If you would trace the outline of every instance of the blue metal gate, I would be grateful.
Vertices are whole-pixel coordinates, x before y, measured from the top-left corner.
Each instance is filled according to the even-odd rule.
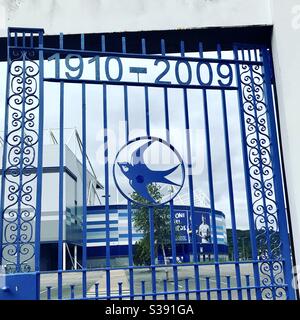
[[[231,50],[223,50],[219,44],[213,53],[206,53],[200,41],[198,53],[186,54],[183,40],[178,45],[178,54],[168,54],[165,40],[161,40],[161,54],[147,54],[146,39],[141,39],[141,54],[126,51],[126,38],[122,38],[119,51],[106,51],[105,36],[99,37],[99,51],[88,50],[85,35],[81,35],[78,47],[71,49],[65,47],[63,34],[59,36],[59,46],[44,47],[43,29],[10,28],[8,32],[8,60],[1,187],[0,260],[5,268],[0,299],[154,299],[226,299],[295,299],[292,278],[291,252],[284,197],[273,94],[270,49],[261,45],[233,44]],[[41,270],[41,235],[43,216],[43,178],[47,168],[43,162],[43,146],[46,97],[45,90],[50,83],[58,89],[51,99],[58,101],[59,117],[57,184],[53,189],[58,191],[57,235],[55,254],[47,256],[49,260],[58,258],[56,270]],[[65,210],[66,176],[65,123],[65,95],[67,85],[74,85],[80,93],[80,113],[73,116],[80,118],[81,157],[80,205],[75,204],[77,231],[81,232],[79,245],[80,261],[68,269],[64,261],[66,239]],[[103,130],[101,156],[104,160],[101,176],[104,186],[103,204],[91,207],[88,202],[89,180],[87,150],[90,135],[87,113],[91,105],[88,89],[93,86],[99,94],[99,125]],[[240,235],[237,225],[238,216],[231,143],[231,123],[228,114],[235,105],[238,122],[234,122],[238,129],[234,134],[239,136],[245,205],[247,204],[248,232],[251,251],[247,257],[243,256]],[[195,112],[201,112],[203,126],[202,143],[207,180],[209,205],[201,209],[197,208],[195,187],[198,183],[193,155],[198,146],[191,128]],[[226,199],[230,207],[225,215],[216,208],[216,186],[213,133],[216,128],[211,124],[212,112],[222,128],[223,144],[219,166],[224,165],[222,172],[226,178]],[[142,239],[142,233],[136,233],[133,215],[146,209],[148,216],[148,232],[149,264],[135,264],[136,238]],[[141,161],[147,148],[155,144],[168,151],[178,162],[155,172]],[[157,238],[157,210],[167,209],[171,240],[161,247]],[[115,242],[121,242],[121,236],[114,240],[112,223],[121,234],[120,218],[126,231],[126,246],[122,264],[112,263]],[[110,123],[122,118],[125,124],[122,139],[124,147],[112,150]],[[148,186],[155,182],[165,184],[170,188],[163,194],[165,201],[153,201]],[[231,236],[222,248],[219,232],[221,220],[225,217]],[[118,193],[123,200],[123,212],[115,218],[110,217],[115,211],[112,192]],[[136,163],[126,163],[118,158],[125,149],[135,146],[130,155]],[[172,133],[172,121],[175,113],[180,113],[180,134]],[[103,235],[96,241],[89,238],[92,214],[98,217],[92,232]],[[92,251],[103,258],[98,264],[88,265]],[[150,101],[155,94],[156,108],[155,122],[151,121],[153,114]],[[176,202],[185,189],[187,198],[180,208]],[[144,129],[143,133],[131,134],[137,122]],[[122,93],[122,102],[114,100],[118,90]],[[178,148],[178,139],[183,137],[183,148]],[[103,244],[91,249],[92,241]],[[226,238],[228,233],[224,224],[222,236]],[[217,100],[219,111],[211,111]],[[202,222],[198,222],[198,214],[201,210]],[[140,92],[132,95],[132,87]],[[145,200],[142,204],[137,200],[139,196]],[[172,179],[166,177],[176,171]],[[143,107],[143,116],[137,116]],[[110,98],[114,101],[115,107],[110,104]],[[122,172],[129,181],[120,176]],[[115,118],[109,121],[111,113]],[[110,157],[117,160],[113,164]]]

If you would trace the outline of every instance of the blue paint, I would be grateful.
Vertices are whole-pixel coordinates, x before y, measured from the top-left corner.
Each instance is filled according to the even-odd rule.
[[[105,210],[106,232],[106,268],[107,266],[106,275],[106,287],[107,297],[110,297],[111,288],[110,287],[110,269],[109,271],[110,265],[110,245],[109,241],[110,237],[109,224],[109,191],[109,166],[108,161],[105,161],[105,169],[104,167],[105,173],[104,171],[105,177]],[[107,110],[107,89],[105,84],[103,87],[103,116],[104,138],[104,159],[108,159],[108,134],[107,127],[108,129]]]
[[[147,68],[143,67],[130,67],[129,70],[130,73],[145,74],[147,73]]]
[[[285,283],[288,284],[287,291],[288,298],[292,300],[296,299],[295,290],[292,285],[293,281],[291,254],[289,235],[287,231],[288,227],[283,192],[283,184],[281,170],[279,151],[279,147],[276,129],[276,123],[273,99],[273,93],[271,85],[271,74],[270,70],[271,64],[271,59],[270,54],[264,46],[262,52],[262,56],[264,64],[265,85],[267,105],[268,105],[269,125],[270,135],[272,139],[271,148],[273,168],[274,168],[274,183],[275,195],[277,200],[278,214],[278,224],[281,242],[282,244],[282,255],[284,260],[283,264],[285,279]]]
[[[40,70],[39,77],[39,113],[38,122],[39,120],[38,129],[39,136],[38,147],[38,153],[37,176],[37,181],[36,204],[36,210],[35,235],[35,271],[40,271],[40,249],[41,227],[42,201],[42,185],[43,163],[43,140],[44,118],[44,53],[42,49],[43,47],[43,32],[39,32],[39,66]],[[33,46],[33,33],[31,33],[32,44]],[[0,227],[0,238],[2,233]],[[0,252],[1,250],[1,242],[0,244]],[[0,262],[1,260],[1,253],[0,255]],[[1,221],[1,215],[0,218]]]
[[[245,125],[245,118],[243,106],[243,94],[241,82],[241,70],[239,64],[236,67],[236,73],[239,91],[239,111],[240,121],[241,139],[243,156],[244,168],[244,172],[246,191],[247,200],[248,208],[248,217],[250,229],[250,234],[252,255],[252,259],[256,259],[258,255],[258,252],[255,237],[256,232],[254,224],[254,219],[252,209],[252,203],[253,203],[251,191],[251,186],[248,169],[248,160],[247,147],[246,143],[247,139]],[[256,290],[256,296],[258,300],[261,300],[260,279],[258,263],[254,262],[253,265],[254,274]],[[234,47],[234,51],[235,59],[238,60],[239,55],[239,51],[238,47]],[[242,51],[243,55],[244,53],[243,49]]]
[[[131,203],[129,200],[127,203],[128,219],[127,218],[128,233],[128,253],[129,275],[130,295],[130,299],[134,301],[134,272],[133,251],[133,244],[132,223],[132,210]],[[129,141],[129,120],[128,99],[128,91],[127,86],[124,86],[124,114],[126,129],[125,128],[126,143],[130,142]],[[126,54],[126,38],[122,36],[122,52]]]
[[[60,84],[60,113],[59,136],[59,211],[58,234],[58,299],[62,299],[62,280],[63,260],[63,244],[64,212],[64,196],[63,198],[64,192],[64,147],[65,149],[64,141],[64,84],[62,81]]]
[[[184,164],[181,156],[175,148],[160,138],[149,136],[145,136],[141,137],[138,137],[128,142],[119,150],[116,156],[113,167],[113,174],[114,180],[119,192],[123,195],[123,197],[139,206],[162,206],[171,200],[169,199],[159,202],[152,198],[147,189],[148,185],[153,183],[157,184],[161,183],[178,187],[172,196],[173,198],[179,193],[183,186],[185,178],[185,173]],[[166,170],[151,170],[147,165],[144,158],[145,151],[154,143],[159,143],[169,148],[176,156],[178,160],[178,165],[172,167]],[[119,166],[121,174],[125,176],[129,181],[130,187],[138,194],[142,196],[145,201],[138,201],[134,199],[127,193],[123,189],[118,180],[117,166],[118,168]],[[147,141],[132,152],[130,162],[122,162],[118,160],[121,153],[132,144],[143,140]],[[181,172],[181,180],[180,184],[168,179],[168,176],[177,170]],[[150,133],[150,128],[146,129]]]
[[[239,264],[239,252],[236,227],[236,212],[235,207],[233,185],[230,148],[229,134],[228,119],[227,114],[226,93],[223,89],[221,92],[222,106],[223,117],[224,137],[226,160],[227,177],[229,197],[230,209],[231,220],[232,232],[233,250],[234,260],[236,261],[235,266],[236,279],[238,288],[242,287],[241,278],[241,274]],[[221,61],[222,57],[221,47],[219,44],[218,49],[218,57]],[[238,292],[238,296],[239,300],[242,300],[242,292],[239,288]]]
[[[5,290],[0,289],[0,300],[37,300],[39,297],[39,278],[37,273],[27,273],[21,274],[14,274],[6,275],[6,285],[7,289]],[[48,292],[48,299],[50,296],[50,289]]]
[[[213,292],[220,301],[223,292],[227,293],[228,299],[233,299],[232,290],[236,290],[238,299],[243,299],[242,293],[246,293],[247,299],[280,299],[280,291],[285,290],[287,299],[295,299],[295,293],[292,287],[292,265],[281,173],[281,167],[272,89],[271,59],[267,47],[233,44],[234,59],[223,59],[220,44],[216,49],[218,58],[204,58],[203,44],[199,42],[199,57],[186,57],[184,42],[180,42],[180,56],[167,55],[165,41],[161,39],[161,56],[147,53],[146,39],[141,39],[141,54],[127,52],[126,37],[122,37],[122,52],[107,52],[105,36],[101,36],[99,52],[93,52],[86,49],[85,35],[81,34],[78,49],[64,49],[63,33],[58,36],[59,48],[43,48],[43,29],[8,28],[8,64],[6,100],[4,126],[4,141],[1,184],[0,222],[1,248],[0,253],[1,263],[7,264],[11,274],[7,275],[7,288],[0,292],[0,299],[40,299],[40,242],[42,199],[42,174],[46,172],[43,168],[44,88],[50,82],[60,84],[60,122],[59,173],[59,207],[57,273],[58,277],[58,300],[63,298],[62,277],[71,270],[62,271],[63,237],[63,192],[65,188],[63,178],[66,171],[64,164],[64,84],[76,84],[82,87],[82,177],[82,269],[74,271],[82,275],[82,291],[79,298],[87,299],[87,269],[88,257],[100,255],[105,257],[105,268],[95,269],[106,272],[106,295],[99,297],[99,284],[95,284],[95,299],[130,299],[150,297],[154,300],[161,297],[167,300],[173,294],[177,300],[181,295],[188,299],[192,293],[199,300],[204,295],[210,301]],[[104,157],[108,158],[108,122],[110,107],[107,100],[107,86],[121,86],[124,90],[125,143],[130,143],[130,87],[144,87],[145,127],[146,137],[150,137],[152,121],[150,112],[151,88],[162,91],[163,106],[160,110],[164,118],[165,142],[170,147],[172,124],[169,117],[174,111],[169,104],[172,88],[182,91],[184,114],[183,120],[186,131],[186,139],[189,206],[180,208],[186,215],[176,217],[177,209],[172,200],[168,201],[170,212],[171,245],[165,251],[171,260],[169,266],[173,272],[174,284],[171,289],[166,279],[162,281],[162,292],[157,292],[157,270],[165,267],[159,263],[164,263],[162,252],[155,242],[154,205],[145,187],[151,182],[161,182],[172,185],[173,181],[167,177],[175,167],[170,167],[168,172],[153,172],[141,164],[139,174],[132,174],[128,179],[136,179],[138,186],[133,189],[149,200],[150,249],[151,265],[144,267],[133,266],[134,242],[139,238],[132,225],[133,211],[129,198],[124,208],[123,217],[128,220],[126,224],[128,232],[117,238],[111,236],[110,232],[123,229],[110,220],[110,213],[119,208],[109,204],[109,184],[110,164],[106,162],[104,167],[105,195],[105,207],[87,208],[86,152],[88,123],[86,117],[88,88],[90,84],[97,85],[103,92],[103,123],[99,126],[104,129]],[[235,201],[233,189],[229,134],[227,95],[228,90],[236,92],[238,96],[243,160],[252,252],[252,258],[248,263],[253,265],[254,285],[249,274],[241,281],[240,265],[247,262],[239,261]],[[228,247],[216,241],[218,233],[222,233],[216,222],[216,217],[221,214],[216,210],[214,200],[214,176],[212,161],[208,93],[210,89],[219,92],[222,111],[228,192],[232,228],[233,262],[221,262],[218,255],[228,253]],[[191,112],[188,93],[191,89],[202,90],[206,139],[207,168],[211,208],[201,211],[201,216],[205,216],[212,231],[212,237],[205,244],[196,233],[200,223],[200,216],[195,208],[191,137],[189,133]],[[34,109],[34,131],[38,136],[33,155],[36,167],[26,168],[26,149],[29,143],[26,114],[30,105],[26,88],[31,78],[24,71],[33,53],[38,72],[32,83],[38,80],[37,100],[39,105]],[[24,210],[22,203],[25,194],[30,199],[31,191],[24,192],[25,176],[31,176],[37,186],[36,196],[32,204],[34,215],[32,227],[35,238],[29,243],[33,245],[33,256],[27,260],[22,249],[25,243],[22,225]],[[153,82],[123,81],[123,59],[147,59],[161,69]],[[8,142],[13,137],[11,109],[11,84],[15,76],[13,59],[19,61],[22,71],[19,82],[20,114],[18,131],[15,136],[18,164],[14,169],[10,156],[11,148]],[[5,250],[8,244],[5,224],[9,223],[4,214],[14,214],[5,203],[10,200],[9,177],[17,176],[19,189],[16,194],[16,224],[15,239],[11,244],[15,252],[8,260]],[[200,273],[202,266],[199,262],[199,248],[205,253],[213,253],[214,261],[207,263],[215,268],[215,276],[205,278],[206,288],[200,288]],[[119,281],[116,293],[111,290],[110,272],[115,269],[129,272],[129,294],[123,290],[123,284]],[[151,267],[151,292],[146,292],[146,281],[141,281],[141,291],[134,292],[134,271]],[[193,268],[195,280],[185,278],[183,288],[179,288],[177,256],[184,257],[180,266]],[[255,178],[262,186],[257,193],[253,185],[251,144],[248,139],[252,133],[256,140],[257,158]],[[235,271],[236,287],[232,284],[230,275],[226,275],[226,287],[221,287],[220,265],[232,265]],[[266,191],[264,184],[266,165],[264,161],[266,149],[270,154],[270,164],[268,168],[272,174],[272,187]],[[55,78],[45,78],[43,65],[45,53],[53,62]],[[85,58],[89,58],[88,63],[95,63],[95,74],[93,79],[83,79]],[[92,224],[87,221],[87,215],[93,214],[92,210],[104,211],[105,221]],[[110,260],[116,255],[128,257],[128,266],[113,268]],[[129,73],[145,74],[149,72],[147,67],[129,67]],[[96,253],[86,245],[91,242],[106,243],[103,247],[99,246]],[[100,59],[103,59],[106,75],[106,81],[100,78]],[[281,246],[274,250],[273,230],[276,230]],[[66,72],[63,79],[60,70],[60,60],[65,57]],[[140,155],[152,144],[146,143],[134,151]],[[110,242],[128,239],[128,245],[115,246]],[[265,230],[263,237],[256,217],[261,217]],[[103,232],[106,237],[87,238],[89,234]],[[52,299],[53,288],[47,287],[45,291],[48,300]],[[177,83],[167,82],[170,72],[174,72]],[[117,64],[117,76],[112,76],[111,64]],[[75,299],[75,286],[71,285],[69,298]],[[271,148],[266,148],[261,137],[262,131]],[[257,211],[256,202],[262,202],[262,215]],[[207,68],[208,78],[205,82],[201,74]],[[283,284],[278,277],[278,270],[282,270]],[[272,192],[272,206],[270,207],[268,196]],[[257,83],[257,78],[262,79],[262,86]],[[248,125],[251,116],[253,128]],[[178,225],[181,242],[177,237]],[[253,107],[252,111],[247,110],[247,105]],[[243,95],[246,88],[249,95]],[[265,255],[260,254],[261,249],[265,251]],[[248,74],[248,82],[243,78]],[[192,234],[187,233],[187,229],[192,230]],[[270,217],[274,218],[273,222],[268,221]],[[37,46],[34,40],[38,36]],[[164,204],[157,204],[158,209]],[[276,214],[272,214],[271,207]]]
[[[186,88],[183,89],[184,111],[185,122],[186,144],[187,150],[188,172],[189,198],[190,202],[191,223],[192,235],[193,260],[194,264],[195,285],[196,287],[196,296],[197,300],[200,300],[200,295],[199,266],[197,265],[198,259],[196,233],[194,205],[193,180],[192,160],[191,145],[190,129],[189,118],[189,114],[188,99],[187,92]],[[184,44],[182,40],[180,44],[180,48],[181,56],[183,57],[185,53]]]

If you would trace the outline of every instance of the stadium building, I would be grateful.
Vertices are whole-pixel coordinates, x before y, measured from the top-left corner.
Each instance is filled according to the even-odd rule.
[[[103,188],[96,176],[91,165],[87,172],[87,228],[86,232],[88,267],[99,267],[105,265],[107,239],[106,238],[106,228],[109,227],[109,235],[110,257],[112,266],[125,265],[128,261],[128,214],[127,205],[117,204],[109,204],[109,222],[106,221],[105,206],[101,204],[100,192]],[[64,150],[64,196],[63,203],[64,209],[63,218],[64,224],[63,233],[63,270],[81,268],[81,262],[83,242],[82,211],[82,163],[76,150],[80,150],[81,142],[79,135],[76,130],[72,130],[68,145],[66,144]],[[59,232],[59,211],[58,207],[59,191],[57,187],[59,183],[59,146],[56,141],[55,131],[50,131],[51,144],[44,144],[43,185],[43,201],[41,223],[41,271],[53,270],[57,268]],[[192,262],[191,218],[190,206],[175,205],[174,209],[176,237],[176,256],[177,262]],[[200,261],[213,259],[213,246],[214,240],[211,226],[212,224],[210,210],[204,207],[194,207],[195,225],[197,236],[197,249]],[[215,211],[218,249],[220,259],[226,260],[228,256],[228,251],[225,216],[221,211]],[[143,238],[143,234],[137,231],[132,222],[132,234],[133,254],[135,243]],[[199,228],[204,217],[207,233],[207,240],[203,240],[199,234]],[[171,248],[166,247],[167,263],[172,263]],[[160,247],[158,250],[157,263],[165,263]],[[72,145],[72,137],[77,145],[77,149]],[[131,214],[135,214],[134,208]]]
[[[128,230],[128,212],[127,205],[111,205],[109,210],[110,250],[111,257],[115,259],[114,263],[118,264],[125,260],[126,264],[128,260],[128,243],[129,239]],[[95,267],[99,264],[99,260],[105,259],[106,241],[106,231],[105,210],[105,206],[90,206],[88,209],[88,227],[87,231],[88,251],[90,262]],[[175,226],[176,234],[176,252],[177,260],[181,262],[192,262],[192,240],[190,235],[191,225],[190,221],[191,215],[189,206],[174,206]],[[211,232],[208,241],[203,241],[199,235],[198,229],[201,224],[202,217],[204,217],[209,231],[211,224],[211,210],[206,208],[194,207],[197,235],[197,247],[200,260],[213,259],[213,235]],[[220,211],[215,211],[216,217],[217,240],[220,259],[226,259],[228,254],[227,238],[226,234],[225,215]],[[132,243],[134,244],[142,238],[143,234],[137,231],[132,223]],[[158,249],[158,262],[163,264],[163,257],[162,252]],[[170,247],[167,251],[168,261],[172,261]],[[133,212],[133,216],[135,212],[133,208]]]

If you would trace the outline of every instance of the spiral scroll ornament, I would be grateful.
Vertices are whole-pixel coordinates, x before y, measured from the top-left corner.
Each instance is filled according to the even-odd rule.
[[[265,81],[262,66],[253,64],[246,64],[241,66],[240,75],[242,87],[244,122],[246,133],[246,139],[248,162],[248,170],[251,188],[252,204],[252,212],[255,227],[259,264],[261,291],[263,299],[273,299],[282,298],[285,296],[281,250],[281,241],[279,235],[278,212],[277,202],[274,190],[274,176],[271,152],[271,142],[268,119],[268,108],[265,95]]]
[[[40,105],[39,96],[39,64],[33,60],[35,56],[34,51],[27,51],[15,50],[11,52],[12,58],[8,66],[8,72],[10,83],[8,90],[7,106],[8,118],[8,129],[5,137],[5,141],[7,148],[6,167],[3,173],[5,178],[5,203],[2,217],[3,221],[2,252],[2,264],[6,266],[8,272],[28,272],[33,270],[35,250],[34,244],[35,236],[36,202],[37,174],[37,156],[38,132],[38,123],[37,119]]]

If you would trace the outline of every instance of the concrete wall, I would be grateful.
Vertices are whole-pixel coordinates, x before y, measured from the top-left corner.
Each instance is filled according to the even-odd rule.
[[[0,28],[0,36],[6,34],[6,26],[44,27],[46,34],[55,34],[62,32],[67,34],[74,33],[91,33],[110,32],[171,29],[198,28],[214,26],[231,26],[271,24],[269,0],[152,0],[41,0],[0,0],[5,23]]]
[[[300,71],[300,1],[291,0],[279,1],[273,0],[271,5],[274,28],[272,43],[279,103],[279,113],[281,125],[281,131],[283,143],[284,157],[292,219],[292,224],[297,261],[297,265],[300,265],[300,244],[299,240],[300,232],[300,150],[300,133],[299,129],[300,111],[299,105],[300,101],[299,79]]]
[[[67,33],[90,33],[130,31],[193,28],[204,28],[214,26],[274,25],[273,48],[279,103],[284,153],[287,174],[287,178],[297,259],[300,265],[300,245],[298,240],[300,233],[300,173],[299,166],[300,162],[299,133],[299,107],[300,95],[299,84],[300,64],[299,60],[300,42],[300,0],[170,0],[68,0],[0,0],[0,36],[5,36],[7,26],[44,27],[47,34]]]

